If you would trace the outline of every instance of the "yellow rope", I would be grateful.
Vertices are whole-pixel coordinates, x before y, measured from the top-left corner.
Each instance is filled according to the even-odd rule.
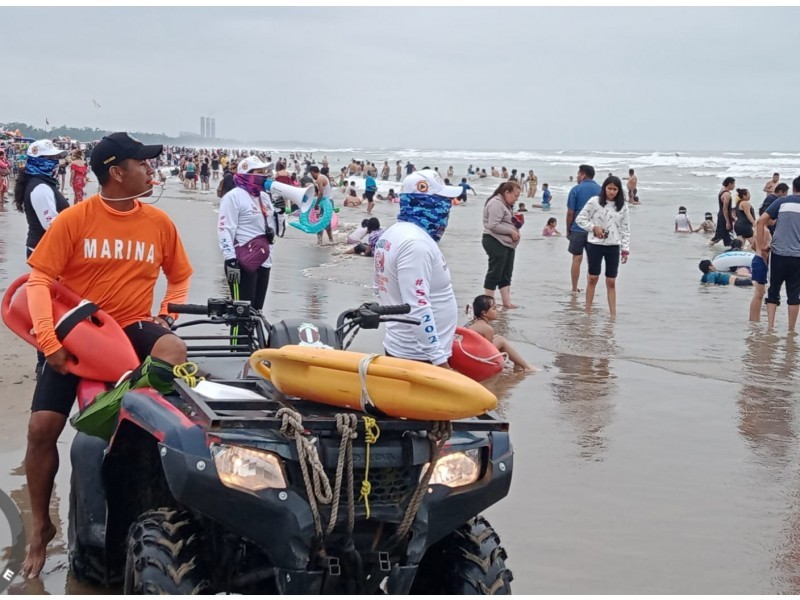
[[[182,379],[192,388],[196,386],[198,382],[204,380],[204,377],[196,377],[199,370],[198,366],[192,362],[187,362],[173,366],[173,375],[178,378]]]
[[[363,499],[366,511],[366,519],[370,518],[369,496],[371,492],[371,484],[369,481],[370,457],[370,449],[372,444],[376,443],[380,436],[380,429],[376,421],[373,417],[365,416],[363,418],[365,430],[366,458],[365,465],[365,472],[364,479],[361,486],[361,494],[359,501]]]

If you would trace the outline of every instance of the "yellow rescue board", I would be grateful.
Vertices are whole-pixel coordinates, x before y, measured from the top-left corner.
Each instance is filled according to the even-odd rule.
[[[379,355],[372,359],[366,367],[365,386],[374,407],[390,417],[424,420],[454,420],[480,415],[496,408],[498,399],[482,385],[457,372],[424,363]],[[359,365],[371,356],[363,353],[293,345],[288,345],[277,349],[265,349],[255,352],[250,359],[250,364],[260,375],[269,380],[283,394],[334,406],[370,412],[368,404],[362,405],[362,387]]]

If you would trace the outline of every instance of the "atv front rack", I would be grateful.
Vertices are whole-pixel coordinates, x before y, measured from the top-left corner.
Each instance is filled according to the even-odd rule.
[[[280,408],[290,408],[301,413],[305,427],[316,432],[328,431],[337,432],[335,414],[345,412],[362,413],[296,398],[284,396],[265,380],[252,378],[232,380],[214,380],[218,383],[260,394],[264,399],[246,398],[244,393],[240,398],[233,396],[223,400],[204,397],[182,380],[176,378],[175,386],[181,398],[185,403],[185,411],[188,417],[203,424],[210,431],[237,429],[280,429],[283,420],[275,416]],[[508,432],[509,424],[492,413],[469,418],[451,421],[454,431],[489,431]],[[407,420],[385,416],[375,416],[382,431],[404,431],[408,430],[429,431],[434,427],[434,421]],[[359,419],[358,430],[363,434],[363,420]]]

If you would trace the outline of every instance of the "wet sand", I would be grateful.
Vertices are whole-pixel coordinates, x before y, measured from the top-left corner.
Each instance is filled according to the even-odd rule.
[[[598,287],[597,312],[590,320],[583,313],[583,301],[566,294],[568,261],[564,240],[535,239],[547,214],[531,212],[517,259],[513,296],[524,308],[502,314],[497,326],[531,362],[546,368],[535,376],[504,375],[489,384],[501,399],[500,412],[509,419],[516,453],[511,495],[486,513],[502,537],[515,577],[515,593],[800,593],[800,558],[797,551],[800,511],[797,429],[797,340],[785,335],[771,335],[742,323],[743,290],[697,290],[698,273],[673,277],[664,293],[664,271],[642,257],[661,248],[662,241],[641,210],[634,218],[636,254],[620,278],[618,323],[608,321],[603,286]],[[289,228],[277,247],[267,303],[269,320],[301,316],[333,322],[340,311],[371,299],[371,260],[332,255],[330,247],[316,248],[314,237]],[[0,332],[4,429],[0,484],[24,510],[28,500],[21,469],[34,359],[33,351],[3,328]],[[195,268],[190,301],[197,302],[226,293],[216,239],[214,195],[183,192],[172,178],[160,205],[174,217]],[[479,245],[481,196],[466,206],[455,208],[442,247],[449,261],[460,306],[478,294],[486,262]],[[40,582],[13,584],[12,592],[101,593],[77,584],[68,576],[64,533],[69,473],[67,431],[60,442],[62,462],[52,506],[60,527]],[[0,267],[3,285],[23,271],[24,218],[8,211],[0,214],[4,262]],[[684,269],[704,247],[699,236],[668,259]],[[352,349],[375,351],[380,348],[381,332],[363,332]],[[397,207],[378,202],[376,214],[388,226]],[[357,224],[365,211],[342,209],[341,220]],[[714,298],[723,315],[710,314],[705,303]],[[733,301],[739,309],[728,316]]]

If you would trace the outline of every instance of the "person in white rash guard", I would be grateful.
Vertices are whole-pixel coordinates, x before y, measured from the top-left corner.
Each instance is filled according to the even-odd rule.
[[[263,309],[269,281],[274,245],[274,231],[270,225],[274,220],[275,210],[270,197],[264,190],[265,174],[270,165],[253,156],[249,156],[241,161],[234,176],[235,187],[222,197],[219,208],[218,229],[219,243],[223,256],[225,272],[234,299],[250,301],[252,306],[259,310]],[[261,264],[252,270],[241,264],[237,257],[237,248],[246,246],[258,238],[266,238],[269,250]]]
[[[55,146],[52,141],[46,139],[31,143],[28,148],[25,169],[19,176],[15,185],[14,201],[16,209],[25,214],[28,227],[26,242],[26,256],[29,257],[50,225],[60,212],[69,207],[69,202],[59,190],[56,176],[60,158],[66,157],[66,151]]]
[[[458,305],[452,288],[450,272],[438,244],[446,228],[453,199],[462,193],[461,187],[445,185],[439,174],[431,169],[413,172],[404,179],[401,191],[398,222],[387,229],[377,242],[374,253],[375,275],[374,285],[381,305],[409,304],[411,308],[409,316],[421,320],[419,325],[391,322],[387,323],[384,344],[386,355],[425,362],[448,368],[457,323]]]

